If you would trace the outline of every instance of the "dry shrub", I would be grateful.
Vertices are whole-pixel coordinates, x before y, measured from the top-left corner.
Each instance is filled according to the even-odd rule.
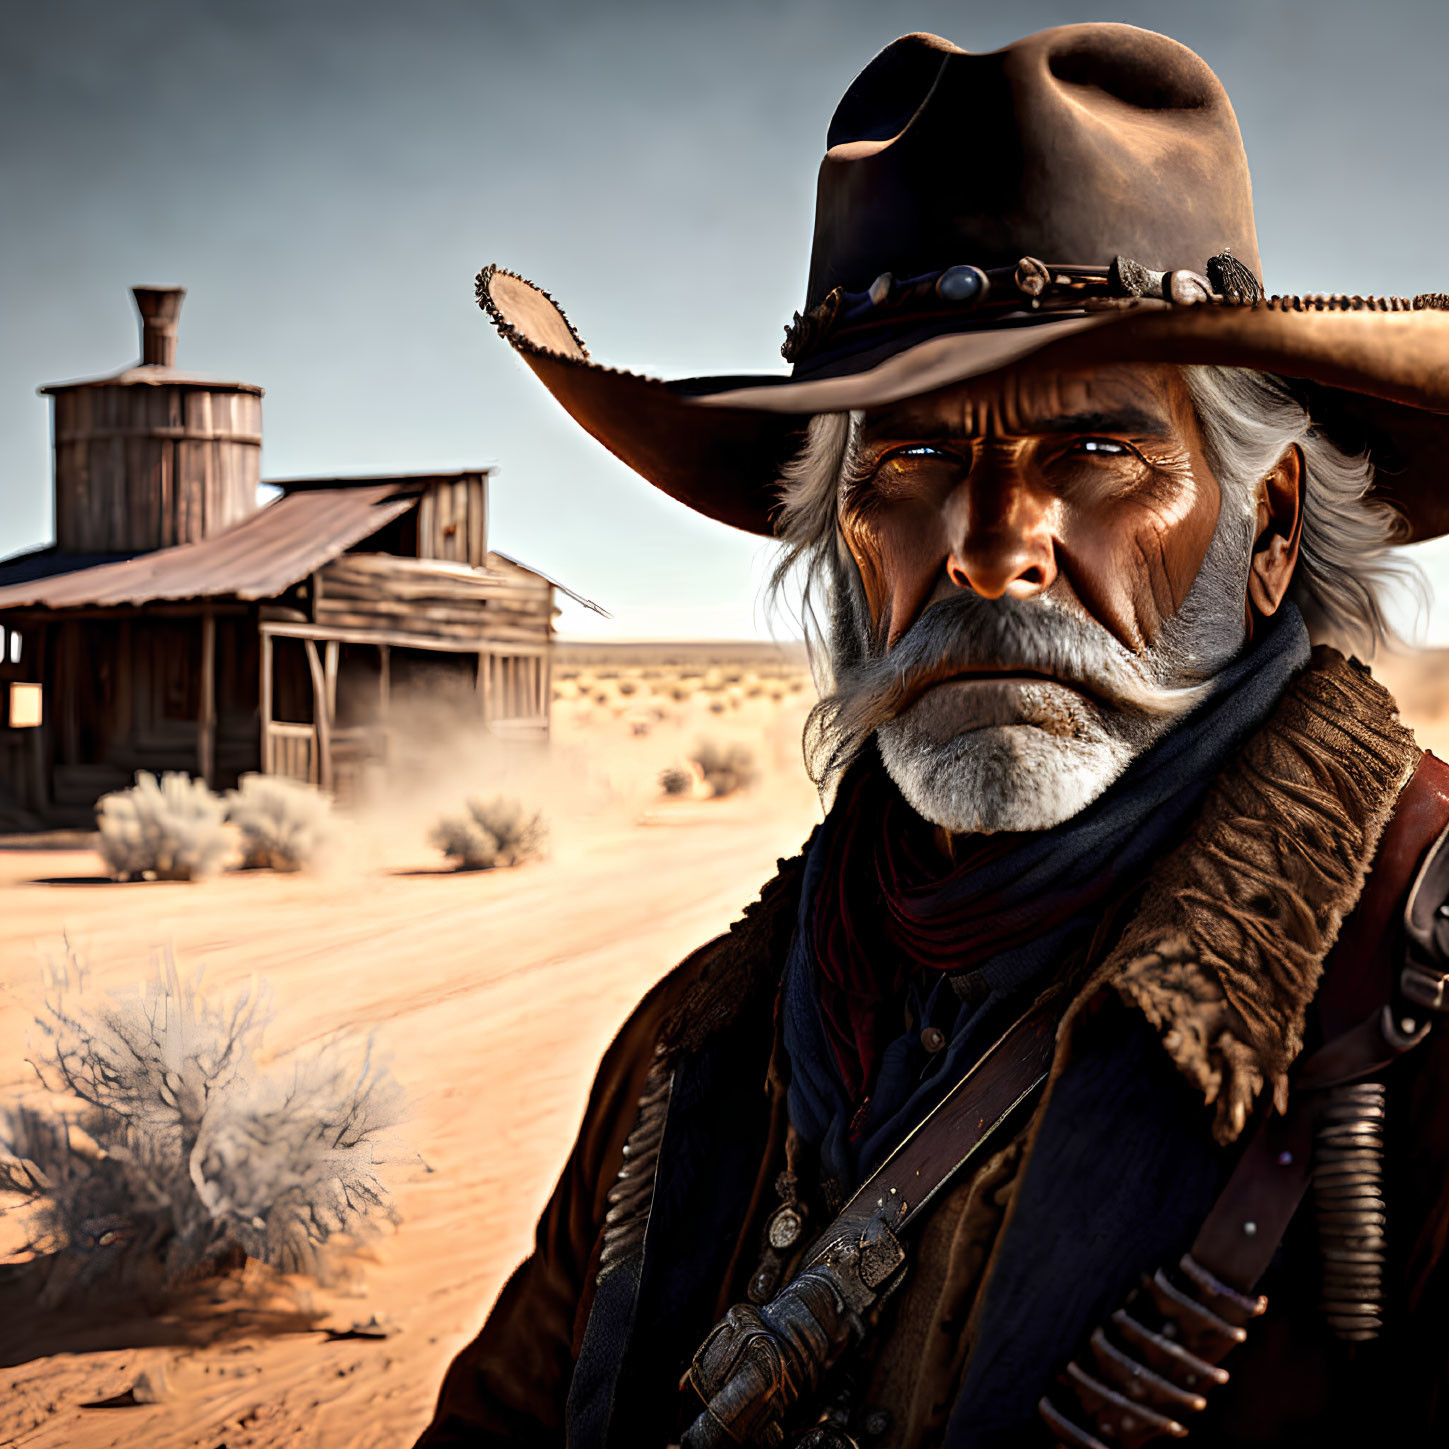
[[[228,1000],[206,996],[165,957],[149,987],[125,998],[88,993],[74,956],[48,970],[44,1011],[37,1019],[45,1045],[32,1064],[51,1097],[43,1109],[12,1107],[0,1115],[0,1188],[33,1213],[34,1251],[56,1255],[46,1295],[52,1302],[98,1282],[163,1291],[252,1257],[282,1271],[328,1276],[328,1251],[339,1234],[354,1242],[395,1217],[378,1171],[402,1108],[401,1092],[391,1074],[372,1060],[371,1045],[335,1043],[261,1067],[257,1063],[269,1014],[269,992],[256,984]]]
[[[621,679],[617,686],[617,692],[622,696],[628,697],[633,695],[637,692],[638,686],[636,681],[629,679]]]
[[[286,777],[251,773],[241,776],[238,789],[227,793],[227,817],[240,831],[243,867],[290,871],[321,868],[338,845],[339,834],[330,796],[313,786]]]
[[[201,781],[178,772],[167,772],[160,777],[139,770],[132,787],[102,796],[96,806],[100,853],[116,880],[196,880],[219,871],[234,843],[225,823],[225,803]]]
[[[723,747],[712,741],[699,742],[690,758],[700,769],[713,797],[721,798],[748,787],[756,780],[758,773],[753,753],[748,747],[738,744]]]
[[[446,817],[435,825],[429,835],[429,842],[458,864],[458,868],[473,870],[514,866],[542,855],[547,838],[547,827],[540,812],[529,812],[518,799],[498,796],[488,800],[472,799],[466,801],[466,814]]]
[[[660,773],[659,779],[660,787],[666,796],[676,797],[690,793],[694,785],[694,778],[689,771],[676,767],[668,767]]]

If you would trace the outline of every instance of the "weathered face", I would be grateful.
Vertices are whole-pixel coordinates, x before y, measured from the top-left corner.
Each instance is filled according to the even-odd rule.
[[[984,599],[1051,597],[1095,621],[1134,655],[1150,646],[1187,596],[1214,533],[1220,499],[1185,388],[1176,369],[1117,366],[1089,372],[1013,372],[870,412],[864,420],[860,480],[842,500],[843,535],[860,571],[876,633],[889,648],[930,604],[965,589]]]
[[[893,715],[876,731],[885,764],[909,801],[925,817],[956,831],[1046,828],[1076,813],[1198,697],[1195,689],[1240,648],[1248,619],[1246,590],[1255,538],[1251,498],[1225,501],[1209,464],[1184,382],[1175,367],[1113,366],[1086,372],[1014,371],[865,413],[857,462],[840,493],[839,528],[862,585],[855,606],[868,653],[883,665],[897,661],[902,690]],[[1190,607],[1186,607],[1211,550],[1221,556]]]

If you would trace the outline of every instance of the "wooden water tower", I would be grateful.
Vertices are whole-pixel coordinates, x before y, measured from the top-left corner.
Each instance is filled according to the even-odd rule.
[[[135,553],[196,541],[231,527],[256,510],[261,448],[261,387],[183,372],[175,366],[179,310],[186,291],[178,287],[133,287],[142,325],[142,362],[110,377],[49,385],[39,390],[53,398],[55,535],[58,548],[65,553]]]

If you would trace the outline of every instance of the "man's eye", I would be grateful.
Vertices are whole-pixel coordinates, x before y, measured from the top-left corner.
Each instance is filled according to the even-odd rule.
[[[1131,451],[1128,446],[1111,440],[1101,439],[1086,439],[1076,443],[1076,450],[1090,454],[1112,456],[1122,456],[1127,454]]]
[[[949,456],[944,450],[930,445],[913,445],[898,450],[890,456],[897,457],[945,457]]]

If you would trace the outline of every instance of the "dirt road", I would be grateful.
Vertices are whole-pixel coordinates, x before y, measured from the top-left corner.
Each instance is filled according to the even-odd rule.
[[[686,952],[725,927],[811,826],[809,797],[796,790],[788,810],[758,794],[653,811],[654,824],[604,823],[572,833],[553,860],[514,871],[467,875],[386,871],[325,880],[236,873],[202,884],[100,884],[94,855],[0,852],[0,1085],[7,1095],[26,1086],[25,1038],[44,954],[60,952],[66,932],[101,986],[123,990],[147,975],[147,953],[165,945],[224,989],[259,973],[271,982],[279,1009],[267,1046],[281,1050],[343,1030],[373,1032],[413,1103],[407,1138],[428,1164],[405,1172],[395,1194],[403,1225],[383,1240],[365,1274],[365,1297],[314,1294],[328,1325],[344,1328],[375,1313],[395,1330],[386,1340],[327,1341],[323,1333],[253,1334],[205,1347],[185,1346],[181,1326],[154,1322],[76,1330],[66,1342],[27,1344],[0,1366],[0,1442],[55,1449],[110,1445],[252,1449],[274,1445],[405,1446],[425,1421],[446,1362],[477,1326],[509,1270],[528,1248],[533,1221],[574,1134],[595,1064],[615,1028],[641,994]],[[168,1394],[159,1404],[120,1409],[83,1409],[159,1372]],[[75,1352],[113,1341],[131,1346]]]

